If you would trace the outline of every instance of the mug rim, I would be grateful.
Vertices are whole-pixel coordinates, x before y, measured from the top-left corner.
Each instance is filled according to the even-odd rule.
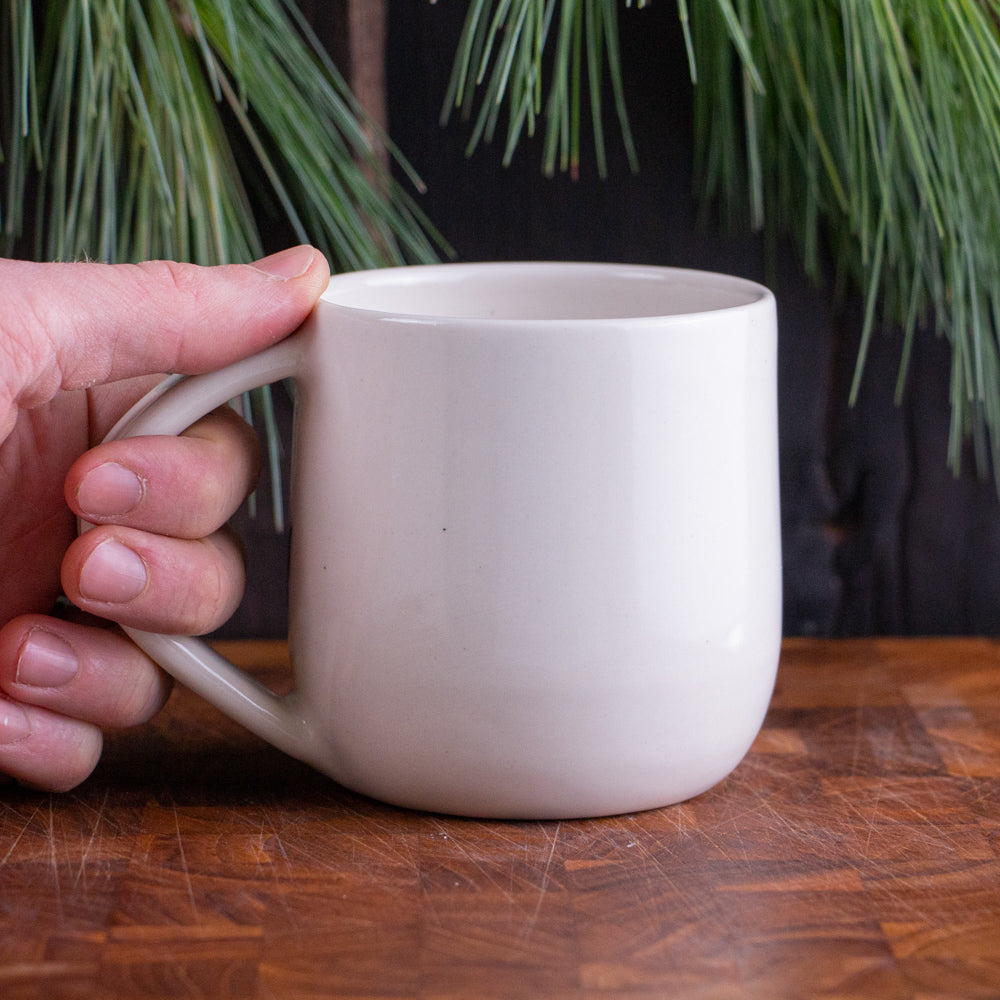
[[[422,324],[462,323],[488,326],[527,321],[533,325],[562,324],[605,325],[609,323],[641,324],[688,321],[759,308],[774,300],[773,292],[764,285],[747,278],[722,272],[672,266],[590,261],[517,261],[463,262],[405,265],[343,272],[332,275],[320,300],[345,311],[389,321]],[[551,281],[560,273],[583,277],[587,271],[599,272],[622,281],[665,281],[708,290],[714,287],[743,296],[743,300],[706,308],[684,309],[676,312],[649,310],[597,316],[472,316],[438,311],[395,309],[340,300],[337,292],[376,291],[380,288],[401,288],[423,282],[430,276],[440,283],[463,280],[475,275],[497,275],[505,272],[512,277],[529,275],[534,279]]]

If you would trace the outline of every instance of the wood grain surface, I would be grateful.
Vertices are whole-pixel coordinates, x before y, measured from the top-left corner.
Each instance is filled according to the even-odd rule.
[[[716,789],[677,807],[602,820],[565,823],[478,822],[398,811],[349,793],[242,732],[186,691],[176,691],[166,711],[146,727],[110,738],[104,760],[91,780],[75,792],[55,797],[7,786],[0,789],[0,993],[4,1000],[109,997],[397,998],[629,998],[1000,998],[1000,646],[984,640],[789,641],[785,644],[777,689],[764,730],[741,767]],[[288,683],[284,644],[233,644],[225,650],[271,683]]]

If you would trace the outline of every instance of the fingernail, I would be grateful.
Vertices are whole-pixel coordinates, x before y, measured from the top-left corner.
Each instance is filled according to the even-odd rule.
[[[107,540],[97,546],[86,561],[81,571],[79,582],[81,595],[91,601],[114,604],[124,604],[139,596],[145,588],[147,581],[146,565],[136,553],[124,545],[114,540]]]
[[[58,636],[37,627],[29,632],[21,648],[17,663],[15,678],[16,683],[37,687],[58,687],[70,681],[76,674],[79,666],[77,657],[71,646]]]
[[[11,744],[23,741],[30,735],[31,729],[29,719],[23,708],[15,703],[5,700],[0,702],[0,744]]]
[[[317,251],[309,245],[300,245],[279,252],[266,257],[258,261],[252,266],[270,277],[285,281],[299,277],[306,273],[312,263]]]
[[[101,465],[89,472],[81,483],[77,492],[77,500],[83,513],[95,517],[107,517],[124,515],[134,509],[142,498],[145,486],[136,474],[119,464],[110,462]]]

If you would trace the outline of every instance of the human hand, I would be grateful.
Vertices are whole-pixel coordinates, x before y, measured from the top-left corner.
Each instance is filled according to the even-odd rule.
[[[213,630],[230,615],[242,596],[243,568],[236,544],[222,527],[252,487],[257,470],[256,437],[232,411],[218,410],[178,437],[133,438],[97,446],[122,413],[167,371],[192,374],[217,368],[280,341],[303,321],[327,283],[329,271],[321,253],[301,246],[252,264],[205,268],[161,261],[136,265],[46,264],[0,260],[0,583],[0,772],[37,787],[66,791],[87,777],[100,757],[102,728],[129,726],[146,720],[162,706],[170,690],[166,676],[120,631],[49,616],[60,590],[84,612],[144,630],[193,634]],[[97,526],[76,538],[76,515]]]

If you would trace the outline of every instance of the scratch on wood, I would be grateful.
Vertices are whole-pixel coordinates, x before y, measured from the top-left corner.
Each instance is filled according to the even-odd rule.
[[[775,808],[769,798],[762,798],[760,802],[760,811],[766,813],[779,827],[783,827],[793,839],[810,843],[814,842],[815,832],[808,826],[796,821],[782,809]]]
[[[171,803],[174,818],[181,864],[187,885],[189,898],[193,909],[197,917],[199,913],[189,869],[187,864],[182,835],[180,827],[178,810],[175,803]]]
[[[881,801],[883,790],[885,786],[885,780],[883,775],[879,782],[870,814],[867,819],[867,835],[862,856],[862,860],[867,863],[870,857],[870,851],[872,838],[877,825],[879,814],[879,808]]]
[[[367,853],[374,842],[385,849],[376,853],[390,863],[400,859],[409,868],[417,869],[417,863],[413,855],[400,849],[400,838],[396,837],[386,827],[377,827],[369,830],[364,837],[349,836],[350,841],[354,844],[361,844]],[[403,843],[409,844],[404,838]]]
[[[40,805],[35,807],[30,816],[25,820],[12,843],[2,858],[0,858],[0,868],[6,866],[9,860],[17,848],[21,840],[31,825],[41,809]]]
[[[290,867],[292,863],[286,847],[281,828],[267,817],[262,822],[262,828],[265,821],[270,823],[271,835],[275,846],[282,856],[286,865]]]
[[[549,851],[545,863],[536,903],[533,913],[527,922],[521,936],[525,944],[530,940],[538,921],[548,888],[549,877],[561,829],[561,823],[557,823],[553,832]]]
[[[95,840],[101,832],[103,824],[103,817],[105,816],[110,789],[105,789],[104,795],[91,828],[90,836],[82,850],[79,867],[73,885],[74,890],[78,887],[86,872],[88,863]]]
[[[449,837],[446,826],[435,819],[434,824],[438,830],[438,834],[441,838],[449,840],[461,854],[470,861],[486,880],[500,890],[510,906],[514,905],[514,899],[510,890],[502,885],[494,878],[486,867],[454,836]]]
[[[859,696],[854,708],[854,737],[852,749],[851,774],[859,774],[859,762],[863,757],[864,746],[867,742],[867,736],[868,732],[865,724],[864,713],[867,706],[866,692],[867,684],[862,684],[859,691]]]
[[[665,885],[685,898],[689,895],[688,891],[678,886],[671,871],[649,847],[650,842],[671,854],[669,846],[651,838],[639,824],[635,816],[629,816],[627,822],[632,826],[627,847],[635,850],[642,865],[648,865],[655,873],[655,881],[646,877],[636,878],[634,898],[637,906],[645,916],[649,926],[658,926],[662,921],[662,916],[656,902],[659,886]]]
[[[48,829],[51,865],[52,869],[56,896],[56,905],[60,926],[64,920],[64,915],[61,886],[56,848],[55,823],[54,797],[50,795],[48,799],[49,807],[49,816]]]

